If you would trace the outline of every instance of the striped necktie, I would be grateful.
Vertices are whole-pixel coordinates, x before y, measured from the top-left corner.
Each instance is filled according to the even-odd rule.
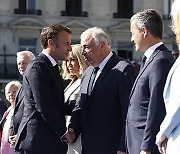
[[[93,89],[94,82],[98,71],[99,69],[99,67],[96,67],[94,68],[89,81],[88,90],[88,95],[90,95]]]

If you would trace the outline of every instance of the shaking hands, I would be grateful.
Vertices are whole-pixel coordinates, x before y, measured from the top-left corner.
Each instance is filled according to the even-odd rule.
[[[69,128],[68,131],[61,140],[62,141],[67,143],[68,144],[72,144],[75,138],[74,130],[71,128]]]

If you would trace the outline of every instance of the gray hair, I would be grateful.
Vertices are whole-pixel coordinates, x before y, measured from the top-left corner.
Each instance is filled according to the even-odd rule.
[[[35,55],[30,51],[19,51],[21,52],[17,52],[17,57],[22,56],[28,56],[30,61],[34,60],[35,59]]]
[[[80,37],[80,39],[84,38],[86,36],[91,35],[94,40],[97,46],[98,45],[100,44],[98,43],[104,42],[108,44],[109,44],[109,40],[107,35],[101,28],[97,27],[92,27],[94,28],[89,28],[82,33]]]
[[[143,29],[141,28],[145,28],[144,27],[148,29],[148,30],[154,37],[162,39],[163,25],[162,20],[159,14],[153,9],[145,9],[133,15],[130,20],[130,23],[134,23],[140,31],[141,30]]]

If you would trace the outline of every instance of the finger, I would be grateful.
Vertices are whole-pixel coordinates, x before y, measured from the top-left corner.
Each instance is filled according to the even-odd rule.
[[[74,130],[71,128],[68,129],[70,133],[74,133]]]

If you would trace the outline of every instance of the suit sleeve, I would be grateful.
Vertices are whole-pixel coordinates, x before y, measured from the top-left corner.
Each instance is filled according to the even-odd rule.
[[[72,128],[74,130],[75,134],[75,139],[74,143],[76,141],[81,131],[81,114],[80,99],[80,94],[77,100],[77,102],[74,109],[73,110],[72,115],[71,113],[71,118],[70,123],[68,127],[68,128]]]
[[[168,99],[166,103],[168,103],[167,113],[165,118],[162,123],[160,129],[161,132],[168,137],[169,137],[172,132],[175,128],[179,126],[180,122],[180,94],[178,89],[180,86],[179,73],[180,75],[180,65],[177,66],[179,67],[177,67],[172,75],[171,79],[169,83],[165,83],[170,87],[167,89],[171,91],[169,93],[168,91],[167,99]],[[166,91],[164,93],[166,96]]]
[[[34,104],[35,109],[40,113],[44,120],[52,131],[56,134],[58,138],[60,138],[66,133],[66,129],[65,122],[63,115],[60,115],[62,109],[64,102],[56,102],[62,99],[58,98],[62,95],[57,93],[60,91],[57,88],[57,92],[56,96],[55,93],[56,93],[54,89],[52,91],[52,84],[55,84],[55,78],[53,78],[53,72],[47,67],[43,65],[47,65],[44,63],[35,63],[32,67],[27,76],[24,76],[23,83],[23,85],[25,81],[25,85],[29,85],[29,90],[27,90],[25,86],[24,90],[25,94],[30,96],[27,98],[31,99]],[[57,108],[57,103],[59,103],[60,104],[61,108]],[[56,99],[53,98],[56,97]],[[33,101],[34,98],[34,103]]]
[[[14,130],[13,120],[13,116],[12,115],[11,119],[9,131],[9,136],[15,135]]]
[[[6,103],[5,103],[3,99],[0,98],[0,120],[1,120],[4,114],[4,113],[7,109]]]
[[[135,71],[132,65],[127,65],[123,71],[123,76],[124,74],[123,80],[118,84],[120,84],[119,87],[121,87],[120,90],[119,95],[120,103],[121,119],[122,123],[120,133],[120,137],[118,151],[121,151],[126,152],[126,146],[124,145],[126,145],[125,141],[126,143],[125,136],[125,131],[126,119],[129,102],[129,98],[128,100],[130,93],[131,89],[133,85],[135,78]]]
[[[75,142],[78,137],[81,131],[81,119],[82,121],[81,116],[81,104],[82,106],[81,101],[81,86],[80,88],[80,92],[76,101],[75,107],[72,112],[71,117],[70,123],[68,127],[69,128],[73,128],[73,129],[75,132],[75,137],[76,135]],[[84,78],[86,75],[86,71],[85,71],[81,79],[81,85],[82,87],[82,83],[84,79]]]
[[[142,150],[150,151],[150,152],[155,148],[156,148],[155,142],[156,134],[158,133],[160,124],[164,118],[166,112],[165,110],[165,106],[163,98],[163,91],[164,87],[168,72],[169,72],[171,65],[167,59],[160,59],[162,60],[157,60],[153,65],[152,69],[149,72],[149,89],[150,97],[148,101],[149,101],[147,116],[146,124],[142,142],[141,147]]]

